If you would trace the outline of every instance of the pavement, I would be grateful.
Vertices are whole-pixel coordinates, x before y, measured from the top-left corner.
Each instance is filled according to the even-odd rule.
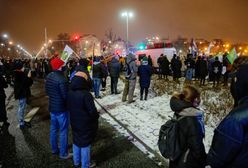
[[[74,166],[72,160],[62,160],[57,156],[52,156],[49,141],[50,118],[48,110],[48,98],[44,91],[44,81],[40,79],[39,80],[35,80],[31,90],[32,94],[27,110],[28,111],[35,107],[40,107],[40,108],[34,117],[31,122],[32,126],[31,128],[27,128],[23,131],[18,128],[16,113],[18,108],[18,101],[15,100],[13,96],[13,88],[9,87],[6,91],[7,97],[6,104],[7,102],[7,111],[10,124],[9,128],[0,133],[0,168],[49,168],[69,168]],[[107,123],[104,119],[100,118],[99,129],[96,140],[92,147],[91,159],[95,162],[98,168],[158,168],[157,164],[130,142],[127,137],[125,137],[116,131],[112,126]],[[72,147],[72,136],[70,130],[69,137],[69,141],[70,151],[72,152],[71,145]]]

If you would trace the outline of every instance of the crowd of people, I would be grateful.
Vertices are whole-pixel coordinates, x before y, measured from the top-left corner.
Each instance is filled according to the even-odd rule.
[[[180,77],[185,76],[185,78],[186,82],[190,83],[191,82],[193,78],[200,81],[200,86],[204,86],[205,84],[206,78],[207,78],[209,82],[213,80],[213,85],[214,87],[218,86],[222,78],[223,78],[223,86],[227,86],[228,81],[228,77],[232,67],[227,58],[227,54],[224,54],[221,61],[219,57],[208,56],[200,56],[194,57],[193,54],[188,54],[186,58],[180,59],[180,57],[176,55],[174,55],[170,62],[167,57],[165,55],[161,54],[159,58],[157,59],[158,69],[158,78],[161,79],[163,78],[168,79],[168,75],[172,75],[174,80],[177,81]]]
[[[213,86],[218,86],[220,81],[221,76],[223,76],[223,85],[228,85],[228,76],[232,76],[231,89],[235,104],[233,109],[219,125],[215,131],[211,148],[208,154],[205,151],[203,140],[205,136],[204,121],[204,114],[198,107],[201,101],[200,91],[191,85],[186,85],[182,92],[173,94],[170,103],[171,108],[175,113],[176,117],[184,116],[179,123],[179,137],[183,154],[176,160],[170,160],[170,168],[199,168],[207,166],[214,168],[232,168],[236,167],[241,168],[245,168],[248,163],[247,147],[248,145],[248,76],[248,63],[247,58],[240,57],[236,59],[234,65],[230,66],[225,54],[221,63],[217,56],[210,59],[204,56],[199,56],[195,58],[189,53],[183,64],[179,57],[175,54],[170,62],[165,55],[161,54],[157,61],[158,66],[158,71],[154,70],[151,57],[142,57],[139,63],[135,55],[129,54],[124,58],[117,55],[106,57],[95,57],[92,59],[83,58],[78,60],[70,60],[66,65],[56,54],[52,59],[30,60],[0,60],[0,120],[5,126],[9,125],[6,112],[5,101],[6,98],[4,90],[8,85],[13,85],[15,98],[19,101],[19,107],[17,113],[17,117],[20,129],[32,126],[24,121],[25,108],[31,94],[30,89],[33,83],[34,78],[45,78],[45,89],[49,99],[49,110],[51,119],[50,130],[50,142],[53,155],[58,155],[62,159],[68,159],[73,157],[73,163],[75,167],[81,167],[86,168],[90,167],[90,153],[91,145],[97,133],[99,114],[94,103],[94,98],[101,99],[101,92],[106,91],[106,80],[110,75],[110,94],[120,94],[121,92],[118,88],[118,81],[122,73],[124,74],[124,89],[122,92],[122,102],[134,103],[134,92],[137,80],[139,80],[140,90],[140,101],[147,100],[151,79],[152,73],[158,73],[158,79],[167,78],[171,74],[176,82],[182,75],[182,66],[186,67],[184,73],[186,83],[190,84],[193,78],[200,81],[200,85],[205,85],[205,80],[208,75],[208,80],[213,80]],[[73,154],[68,152],[68,138],[69,124],[71,125],[73,140]],[[94,96],[90,93],[94,91]]]

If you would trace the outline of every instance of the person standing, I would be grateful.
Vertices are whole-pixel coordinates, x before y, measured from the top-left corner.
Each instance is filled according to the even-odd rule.
[[[168,78],[168,74],[169,76],[170,71],[169,67],[170,63],[166,55],[164,55],[164,56],[161,63],[161,68],[162,78],[165,78],[167,81]]]
[[[236,73],[234,85],[233,89],[235,89],[235,95],[234,99],[237,99],[238,103],[237,106],[233,108],[227,116],[223,119],[215,130],[211,146],[209,152],[207,156],[207,164],[212,168],[246,168],[248,164],[248,155],[247,151],[248,147],[248,88],[247,90],[248,82],[247,74],[248,72],[248,64],[240,65]]]
[[[222,69],[221,63],[218,58],[219,57],[215,57],[215,60],[212,64],[213,81],[213,87],[218,86],[219,84],[219,82],[222,70],[221,72],[221,68]]]
[[[145,56],[142,60],[142,66],[141,64],[138,68],[138,74],[140,78],[139,77],[140,89],[140,100],[143,100],[143,94],[145,90],[145,95],[144,100],[147,100],[148,92],[148,91],[150,84],[152,72],[152,68],[149,64],[148,66],[148,61],[146,57]]]
[[[49,108],[51,120],[50,127],[50,141],[52,149],[52,154],[59,154],[60,158],[63,159],[67,159],[71,158],[71,156],[68,152],[68,135],[69,115],[67,110],[66,103],[68,91],[68,83],[64,75],[63,74],[62,67],[65,63],[59,58],[56,57],[52,59],[50,63],[53,71],[48,74],[46,78],[46,81],[45,86],[46,92],[49,98]],[[60,147],[59,149],[58,143],[57,134],[59,130],[59,139]]]
[[[109,71],[111,79],[111,94],[119,94],[118,90],[117,89],[118,82],[120,71],[120,64],[118,60],[118,59],[117,55],[115,58],[114,56],[109,64]]]
[[[90,153],[91,145],[93,141],[96,136],[98,127],[98,122],[99,114],[94,103],[94,99],[90,92],[90,88],[88,86],[88,75],[84,72],[77,72],[72,79],[70,86],[70,90],[68,94],[67,105],[68,109],[70,113],[70,117],[73,139],[73,159],[75,167],[80,167],[80,163],[82,168],[90,168]]]
[[[199,67],[200,82],[201,87],[203,84],[203,86],[205,85],[205,81],[206,77],[208,74],[208,66],[206,58],[207,59],[204,55],[204,57],[198,59],[200,60]]]
[[[122,98],[122,101],[126,101],[127,96],[128,94],[128,103],[130,103],[134,102],[133,97],[134,92],[136,83],[136,79],[138,70],[138,68],[135,61],[136,60],[135,55],[134,55],[130,53],[127,57],[126,61],[127,65],[126,78],[125,85]]]
[[[101,80],[103,76],[103,68],[99,57],[94,57],[93,70],[93,87],[94,85],[93,89],[94,87],[95,98],[101,98],[100,94],[100,90]]]
[[[27,101],[27,97],[28,97],[30,92],[29,91],[30,88],[33,83],[33,81],[31,78],[31,71],[29,71],[27,75],[25,74],[23,64],[21,61],[19,61],[15,63],[14,80],[14,91],[15,99],[19,100],[19,105],[17,115],[18,120],[20,129],[23,129],[26,125],[26,127],[30,127],[30,123],[26,123],[24,120],[24,115],[26,107]]]
[[[164,57],[164,56],[162,53],[157,60],[158,68],[158,79],[162,79],[162,64]]]
[[[178,136],[181,149],[182,153],[176,160],[169,160],[169,168],[205,168],[206,162],[206,156],[205,148],[203,143],[203,139],[205,135],[204,118],[204,114],[198,107],[201,101],[200,96],[200,92],[194,87],[189,85],[184,87],[182,93],[175,93],[172,97],[170,101],[170,106],[173,111],[175,116],[178,120]]]
[[[8,85],[6,81],[2,75],[1,71],[0,74],[0,122],[3,122],[4,126],[7,126],[8,128],[9,124],[7,121],[8,120],[6,111],[6,107],[5,103],[6,95],[4,89],[8,87]]]

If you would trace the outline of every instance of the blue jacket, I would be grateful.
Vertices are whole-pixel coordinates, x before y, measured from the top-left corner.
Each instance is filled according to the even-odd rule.
[[[91,144],[93,141],[96,135],[98,127],[98,121],[99,115],[95,106],[93,97],[89,91],[89,88],[85,79],[81,77],[75,76],[72,80],[70,86],[70,90],[68,94],[68,98],[67,102],[68,110],[70,113],[70,117],[72,130],[73,138],[73,143],[80,147],[85,147]]]
[[[68,91],[68,84],[66,79],[64,76],[62,71],[53,71],[47,75],[46,80],[45,86],[46,92],[49,97],[49,111],[52,112],[66,112],[67,110],[66,106],[66,102]]]
[[[231,111],[219,125],[215,130],[213,139],[212,143],[207,159],[207,163],[213,168],[247,168],[248,164],[248,97],[244,97],[243,99],[239,101],[239,105]]]
[[[152,70],[151,66],[147,65],[143,65],[139,66],[138,70],[138,74],[140,78],[139,77],[140,87],[149,88],[151,79],[152,71]]]

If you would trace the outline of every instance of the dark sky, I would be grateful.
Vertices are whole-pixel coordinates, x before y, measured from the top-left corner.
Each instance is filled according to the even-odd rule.
[[[130,9],[135,13],[135,17],[130,20],[130,32],[129,37],[132,42],[138,42],[149,36],[159,35],[161,37],[167,37],[173,39],[180,35],[184,37],[188,37],[205,38],[209,40],[215,38],[221,38],[233,42],[248,42],[248,0],[0,0],[0,33],[8,32],[15,43],[17,41],[30,51],[38,50],[44,42],[44,28],[47,27],[49,38],[55,38],[58,33],[65,32],[71,33],[76,32],[82,34],[92,33],[103,39],[105,30],[112,28],[115,33],[125,38],[126,28],[126,24],[125,19],[120,17],[121,10]]]

